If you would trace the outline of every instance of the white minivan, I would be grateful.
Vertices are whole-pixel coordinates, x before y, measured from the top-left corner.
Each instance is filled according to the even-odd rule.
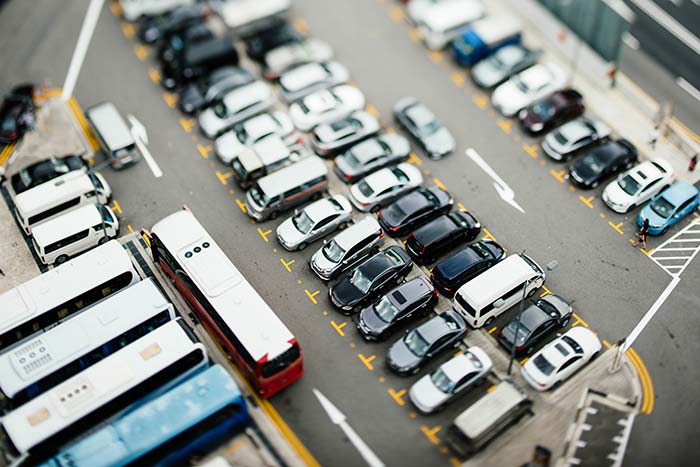
[[[466,283],[457,290],[453,302],[454,308],[463,315],[470,326],[477,328],[489,323],[512,306],[520,302],[524,295],[530,297],[545,281],[545,272],[541,267],[525,254],[514,254],[498,263]]]
[[[19,194],[14,198],[15,210],[18,221],[27,235],[31,234],[34,227],[39,224],[85,204],[107,204],[112,195],[111,189],[101,174],[95,173],[93,177],[83,171],[74,171],[51,180]]]
[[[439,2],[426,8],[417,24],[419,33],[425,45],[431,50],[441,50],[464,30],[467,25],[485,15],[485,10],[482,3],[477,0],[462,0],[454,1]]]
[[[35,227],[32,233],[32,243],[42,263],[47,265],[54,264],[62,264],[70,258],[117,237],[119,230],[119,224],[118,220],[110,208],[99,204],[88,204],[60,216]]]

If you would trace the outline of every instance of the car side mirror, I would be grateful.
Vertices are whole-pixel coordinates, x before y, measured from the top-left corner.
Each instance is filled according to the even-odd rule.
[[[494,308],[500,308],[504,306],[505,302],[502,298],[500,298],[494,302],[493,305]]]

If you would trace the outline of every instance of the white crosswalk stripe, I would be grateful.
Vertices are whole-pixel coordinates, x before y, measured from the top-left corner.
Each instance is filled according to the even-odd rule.
[[[694,258],[700,250],[700,217],[668,240],[652,251],[648,256],[673,277],[679,277],[681,274]]]

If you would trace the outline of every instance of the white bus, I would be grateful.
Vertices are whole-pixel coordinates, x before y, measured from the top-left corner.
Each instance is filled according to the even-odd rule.
[[[45,392],[166,323],[176,318],[175,310],[151,279],[146,279],[104,300],[87,311],[35,337],[0,355],[0,402],[3,412],[13,409]]]
[[[31,234],[32,229],[35,225],[53,218],[84,204],[107,204],[112,194],[111,189],[100,173],[94,174],[94,178],[82,171],[75,171],[44,183],[17,195],[14,200],[16,216],[26,234]]]
[[[208,330],[223,346],[261,396],[269,397],[301,377],[303,373],[302,352],[296,338],[239,271],[188,209],[184,208],[160,221],[153,227],[150,237],[153,259],[174,282]]]
[[[85,308],[116,292],[140,281],[128,254],[117,241],[111,241],[76,258],[1,294],[0,295],[0,352],[38,332],[47,329]]]
[[[34,227],[32,231],[32,243],[42,263],[47,265],[64,263],[70,258],[118,236],[119,228],[119,221],[109,207],[99,204],[87,204]]]
[[[206,350],[193,334],[182,319],[179,318],[164,325],[11,412],[2,419],[2,426],[11,454],[24,461],[28,455],[32,463],[43,460],[54,452],[64,443],[87,431],[103,420],[119,412],[140,400],[149,400],[189,377],[193,373],[207,365],[208,361]]]

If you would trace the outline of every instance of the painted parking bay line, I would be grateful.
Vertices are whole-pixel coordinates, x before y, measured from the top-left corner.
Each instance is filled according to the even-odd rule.
[[[513,191],[493,169],[488,164],[472,147],[465,150],[465,154],[485,172],[494,181],[493,186],[503,201],[510,205],[523,214],[525,214],[524,210],[515,200],[515,195]]]

